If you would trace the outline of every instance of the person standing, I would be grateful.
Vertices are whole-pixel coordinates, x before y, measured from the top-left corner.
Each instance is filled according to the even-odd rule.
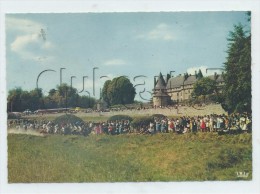
[[[204,132],[206,131],[206,125],[204,119],[202,117],[201,122],[201,131]]]
[[[174,132],[174,124],[173,119],[172,119],[168,121],[168,131],[170,132]]]

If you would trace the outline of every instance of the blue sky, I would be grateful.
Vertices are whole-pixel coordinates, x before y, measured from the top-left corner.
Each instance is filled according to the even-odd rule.
[[[153,87],[153,77],[161,72],[165,74],[175,70],[174,76],[187,72],[193,74],[195,70],[202,69],[205,75],[205,68],[222,67],[226,57],[227,43],[227,38],[234,25],[240,23],[248,25],[245,12],[169,12],[137,13],[99,13],[23,14],[6,14],[6,36],[7,90],[17,87],[21,87],[26,90],[30,90],[36,88],[36,80],[39,73],[44,70],[51,69],[57,71],[43,73],[39,80],[39,86],[47,94],[50,89],[56,87],[60,82],[59,70],[64,67],[62,81],[70,85],[70,76],[77,76],[73,80],[73,84],[79,91],[83,89],[82,76],[89,76],[85,80],[85,89],[93,97],[93,67],[99,67],[95,72],[95,97],[99,98],[99,91],[106,79],[122,75],[128,76],[133,85],[145,83],[145,86],[136,86],[137,94],[135,99],[140,100],[139,92],[145,90],[141,97],[148,100],[151,96],[147,91],[151,91]],[[41,28],[46,34],[46,41],[41,35]],[[133,79],[137,75],[145,75],[145,77]],[[215,72],[207,72],[212,75]]]

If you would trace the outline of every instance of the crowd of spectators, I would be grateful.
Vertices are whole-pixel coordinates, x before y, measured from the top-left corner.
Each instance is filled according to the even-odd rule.
[[[227,116],[228,115],[220,115],[210,114],[212,115],[198,116],[193,117],[185,116],[175,118],[163,117],[154,119],[154,122],[150,122],[149,126],[141,126],[141,133],[151,133],[149,134],[158,133],[169,133],[174,132],[179,134],[193,132],[191,133],[204,132],[251,132],[251,116],[247,114],[235,114]]]
[[[96,134],[100,134],[115,135],[129,133],[149,134],[164,133],[176,133],[180,134],[187,133],[195,133],[200,132],[204,133],[209,132],[221,132],[225,133],[238,132],[236,133],[245,132],[251,132],[252,127],[251,120],[251,115],[247,114],[242,114],[222,115],[210,114],[212,115],[196,116],[191,117],[189,116],[184,116],[178,117],[173,118],[164,116],[158,117],[154,117],[149,124],[145,124],[141,123],[138,127],[133,127],[130,120],[120,120],[101,122],[94,122],[90,121],[86,122],[82,122],[62,123],[58,124],[51,121],[45,120],[34,120],[24,119],[8,120],[8,128],[14,128],[18,130],[28,130],[28,129],[41,131],[41,133],[62,134],[83,134],[83,135],[91,133]]]

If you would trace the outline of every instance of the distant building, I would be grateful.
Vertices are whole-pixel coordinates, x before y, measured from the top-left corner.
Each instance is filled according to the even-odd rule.
[[[155,80],[153,92],[153,105],[156,106],[160,107],[161,106],[167,106],[170,102],[170,96],[167,94],[166,83],[161,73],[160,73],[157,80]]]
[[[162,75],[161,73],[160,73],[157,80],[155,80],[153,92],[153,105],[156,106],[166,106],[172,103],[178,103],[187,101],[191,99],[192,98],[191,94],[192,94],[194,84],[195,84],[198,79],[197,73],[194,74],[196,75],[190,75],[186,74],[182,75],[181,74],[175,77],[171,77],[165,80]],[[209,76],[208,77],[213,80],[216,80],[219,93],[223,91],[222,90],[224,83],[223,75],[214,73],[216,74]]]

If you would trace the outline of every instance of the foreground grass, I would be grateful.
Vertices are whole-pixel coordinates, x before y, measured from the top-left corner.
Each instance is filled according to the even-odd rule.
[[[44,137],[18,134],[8,134],[8,179],[10,183],[26,182],[125,182],[148,181],[194,181],[217,180],[252,180],[252,149],[251,134],[221,136],[211,133],[199,133],[195,135],[193,134],[178,135],[174,134],[136,135],[131,134],[127,135],[111,136],[102,135],[98,136],[93,135],[88,137],[78,136],[71,136],[49,135]],[[249,172],[248,178],[241,178],[237,177],[236,172]]]

